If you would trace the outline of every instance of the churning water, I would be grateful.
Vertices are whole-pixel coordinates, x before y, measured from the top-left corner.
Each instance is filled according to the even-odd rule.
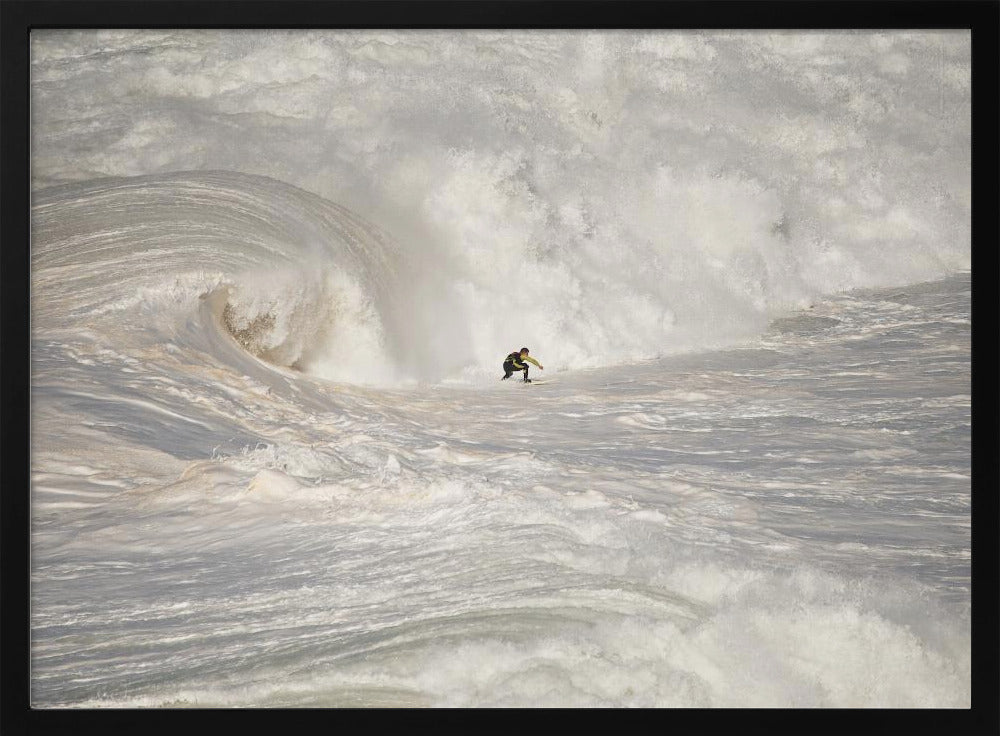
[[[970,700],[970,42],[968,33],[254,32],[45,31],[32,33],[32,703],[36,706],[445,706],[968,707]],[[502,357],[525,344],[545,368],[539,384],[500,383]]]

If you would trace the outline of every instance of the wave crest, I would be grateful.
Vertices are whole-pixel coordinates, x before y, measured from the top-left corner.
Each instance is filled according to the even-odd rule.
[[[368,382],[392,379],[394,362],[382,318],[392,307],[398,260],[391,241],[376,228],[345,209],[302,190],[271,179],[228,172],[209,172],[108,179],[57,187],[37,193],[33,214],[33,309],[39,331],[73,325],[113,336],[118,344],[142,334],[142,341],[181,342],[211,352],[216,344],[202,332],[213,327],[197,321],[199,301],[209,304],[211,321],[249,353],[274,365],[315,373],[334,380]]]

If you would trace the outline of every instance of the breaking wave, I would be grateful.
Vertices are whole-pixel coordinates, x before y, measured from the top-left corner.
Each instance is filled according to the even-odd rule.
[[[742,341],[823,294],[859,287],[893,286],[933,279],[970,268],[969,93],[967,38],[960,34],[433,33],[46,32],[32,45],[36,139],[56,143],[34,150],[37,267],[85,236],[61,236],[59,221],[82,223],[110,269],[142,264],[143,274],[122,272],[116,295],[93,295],[105,306],[188,288],[211,294],[220,324],[245,350],[266,361],[338,381],[369,383],[472,381],[494,374],[503,355],[524,344],[556,370],[614,365]],[[59,63],[65,48],[75,49],[73,64]],[[449,79],[434,76],[446,60]]]

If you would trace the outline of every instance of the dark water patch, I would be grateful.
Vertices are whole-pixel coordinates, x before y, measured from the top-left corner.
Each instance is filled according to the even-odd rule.
[[[199,415],[185,416],[157,404],[144,397],[136,397],[133,401],[142,401],[146,410],[136,411],[128,393],[103,397],[61,387],[35,388],[33,393],[38,399],[43,393],[46,401],[80,413],[88,418],[87,425],[138,446],[155,448],[183,460],[203,459],[211,456],[214,448],[224,445],[239,448],[265,442],[265,438],[249,433],[234,422],[222,424],[217,417],[211,418]]]
[[[807,314],[801,314],[774,320],[770,326],[772,331],[791,334],[812,335],[826,331],[840,324],[840,320],[829,317],[816,316]]]

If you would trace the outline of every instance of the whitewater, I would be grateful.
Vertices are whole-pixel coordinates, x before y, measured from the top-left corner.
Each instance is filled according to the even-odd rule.
[[[971,699],[970,37],[967,32],[822,33],[298,31],[41,31],[31,34],[31,704],[35,707],[592,707],[969,708]],[[500,380],[504,356],[525,345],[544,367],[533,384]]]

